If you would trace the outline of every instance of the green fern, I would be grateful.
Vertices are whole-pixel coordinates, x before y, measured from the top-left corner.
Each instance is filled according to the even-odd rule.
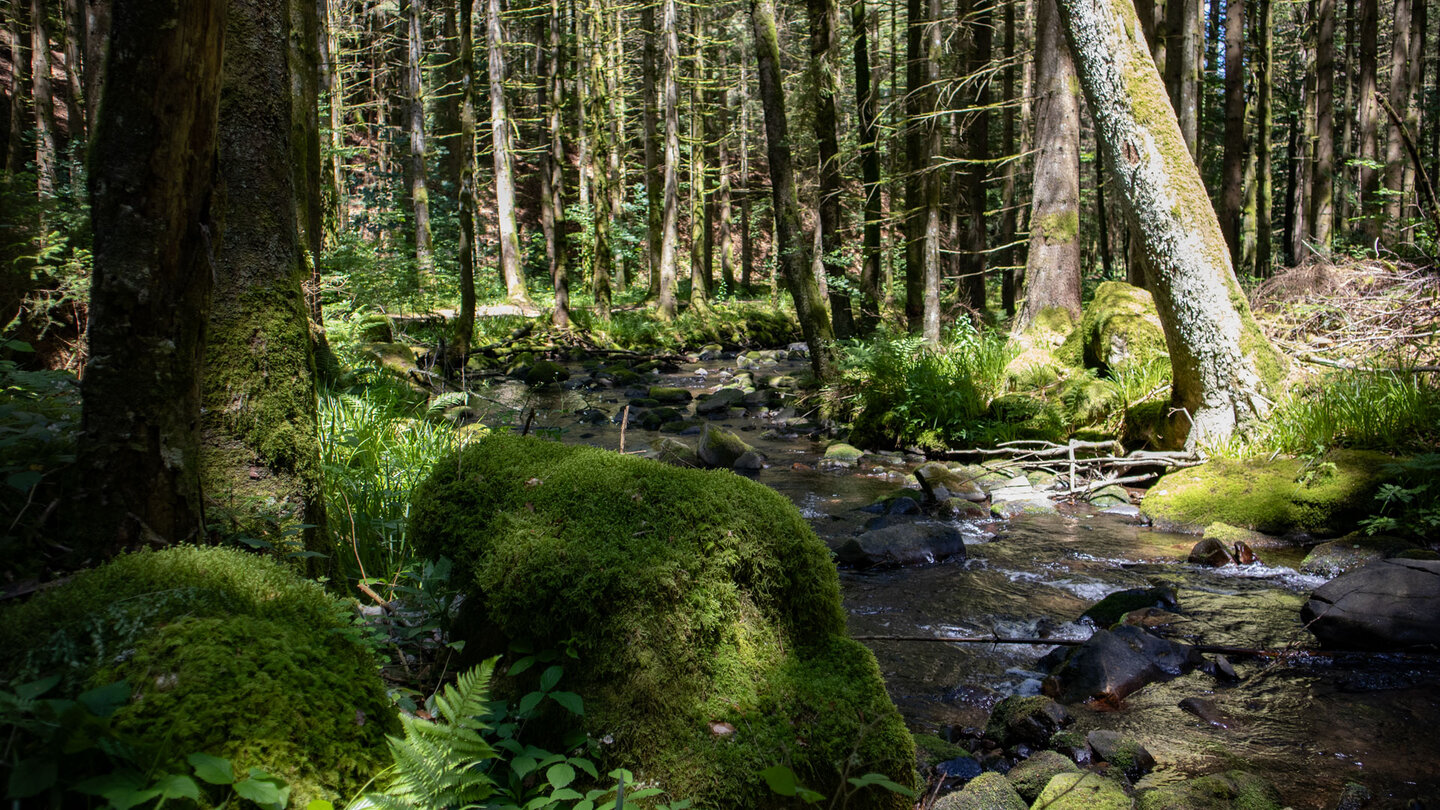
[[[389,745],[394,761],[393,775],[385,793],[367,795],[368,803],[382,810],[435,810],[470,807],[490,797],[496,784],[481,766],[497,754],[481,734],[488,728],[478,718],[486,708],[488,689],[496,661],[493,657],[458,677],[455,685],[447,687],[435,697],[435,706],[444,723],[402,715],[404,738],[389,737]]]

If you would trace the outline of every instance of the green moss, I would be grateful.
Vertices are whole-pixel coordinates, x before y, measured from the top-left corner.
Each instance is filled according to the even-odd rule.
[[[1160,479],[1142,500],[1142,511],[1158,525],[1196,533],[1215,521],[1275,535],[1296,529],[1322,535],[1338,535],[1355,528],[1359,520],[1367,515],[1373,492],[1392,474],[1385,469],[1392,459],[1382,454],[1368,451],[1336,450],[1324,459],[1334,469],[1305,479],[1305,462],[1299,459],[1245,460],[1214,459],[1203,465],[1175,472]]]
[[[885,773],[905,785],[913,782],[914,746],[883,686],[874,657],[845,636],[836,572],[827,550],[789,502],[772,490],[728,472],[689,471],[597,449],[496,435],[441,463],[415,494],[411,535],[422,554],[451,556],[470,592],[463,629],[475,656],[502,651],[510,640],[524,640],[542,648],[569,645],[580,655],[571,683],[586,699],[585,729],[596,737],[613,736],[609,758],[703,806],[776,807],[783,803],[758,779],[759,771],[786,758],[804,783],[829,794],[836,788],[836,768],[858,742],[859,768]],[[861,802],[866,807],[908,807],[908,801],[878,794]],[[714,737],[708,725],[721,720],[740,730],[734,736]]]
[[[1282,805],[1281,796],[1274,786],[1262,778],[1243,771],[1233,770],[1222,773],[1203,776],[1180,783],[1142,792],[1138,798],[1138,810],[1278,810]]]
[[[1074,428],[1099,425],[1105,422],[1125,405],[1118,389],[1112,382],[1087,376],[1076,376],[1062,385],[1059,395],[1068,425]]]
[[[1133,802],[1118,782],[1088,772],[1084,773],[1058,773],[1047,784],[1032,806],[1055,810],[1130,810]]]
[[[1080,771],[1073,762],[1063,755],[1052,751],[1039,751],[1018,764],[1007,773],[1006,777],[1019,795],[1028,801],[1033,801],[1056,774],[1063,773],[1076,773]]]
[[[1042,217],[1036,224],[1039,233],[1048,244],[1062,244],[1075,241],[1079,228],[1079,214],[1077,208],[1069,208]]]
[[[933,806],[935,810],[1026,810],[1027,805],[1025,801],[1014,789],[1003,775],[992,772],[986,772],[968,782],[962,790],[942,796]]]
[[[1044,308],[1034,315],[1030,330],[1042,330],[1053,335],[1066,336],[1076,327],[1075,315],[1065,307],[1055,306]]]
[[[931,734],[922,733],[912,735],[921,761],[925,764],[932,764],[945,761],[963,756],[968,756],[970,752],[961,746],[948,742],[938,736]]]
[[[185,754],[202,751],[232,758],[241,769],[254,765],[289,779],[301,806],[310,798],[345,799],[388,761],[384,734],[395,727],[394,717],[369,651],[350,638],[349,612],[315,583],[301,579],[270,560],[233,549],[180,546],[158,551],[124,555],[24,604],[5,611],[0,621],[0,642],[9,653],[0,667],[6,677],[22,681],[59,673],[65,692],[125,679],[135,690],[134,700],[117,714],[116,727],[140,740],[158,767],[178,766]]]

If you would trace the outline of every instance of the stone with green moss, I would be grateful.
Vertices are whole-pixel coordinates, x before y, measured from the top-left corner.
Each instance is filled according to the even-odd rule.
[[[682,441],[671,437],[662,437],[650,443],[650,457],[667,464],[674,466],[688,468],[698,468],[703,466],[695,449]]]
[[[408,380],[411,371],[416,369],[414,349],[407,344],[399,343],[373,343],[361,346],[361,351],[364,356],[383,370],[402,379]]]
[[[1207,539],[1214,539],[1232,547],[1237,543],[1244,543],[1254,548],[1270,548],[1283,547],[1290,545],[1281,538],[1219,522],[1215,522],[1205,527],[1202,536]]]
[[[1005,748],[1020,742],[1037,748],[1045,745],[1055,733],[1073,723],[1073,719],[1063,707],[1050,698],[1041,696],[1011,696],[1002,700],[993,708],[985,729],[985,736]]]
[[[569,371],[559,364],[549,360],[542,359],[535,362],[528,370],[524,380],[531,385],[543,385],[561,382],[569,379],[570,375]]]
[[[1026,802],[1015,790],[1003,775],[989,771],[971,780],[960,790],[941,797],[933,806],[934,810],[1025,810],[1028,806]]]
[[[689,390],[683,388],[660,386],[651,386],[648,390],[648,397],[662,403],[677,404],[690,402],[693,396]]]
[[[1098,286],[1092,299],[1085,307],[1079,325],[1057,351],[1058,358],[1072,365],[1083,365],[1090,368],[1111,369],[1130,364],[1144,364],[1166,355],[1165,338],[1152,296],[1149,292],[1122,282],[1106,281]]]
[[[963,756],[969,756],[970,752],[961,746],[947,741],[933,734],[923,733],[912,734],[917,750],[918,760],[924,765],[930,765]]]
[[[0,642],[8,653],[0,664],[0,677],[24,682],[45,674],[61,675],[60,694],[125,679],[135,694],[112,720],[115,729],[140,741],[155,768],[184,770],[186,754],[202,752],[231,759],[238,773],[257,766],[288,781],[297,807],[315,799],[344,802],[389,762],[384,736],[398,726],[370,651],[358,642],[347,608],[319,587],[266,558],[228,548],[177,546],[162,550],[124,555],[0,615]]]
[[[1078,773],[1079,769],[1072,761],[1062,754],[1051,751],[1038,751],[1025,760],[1019,763],[1005,775],[1018,794],[1028,802],[1034,800],[1054,776],[1061,773]]]
[[[1079,375],[1065,382],[1060,388],[1058,397],[1069,425],[1076,428],[1099,425],[1106,422],[1123,409],[1125,403],[1118,387],[1112,382],[1084,375]]]
[[[857,464],[864,455],[864,451],[844,442],[835,442],[826,449],[823,459],[829,462],[851,466]]]
[[[391,320],[386,314],[373,312],[364,314],[353,321],[352,332],[356,341],[367,343],[391,343],[394,339],[394,328]]]
[[[1300,567],[1302,572],[1333,578],[1376,561],[1397,556],[1401,553],[1414,547],[1414,542],[1401,538],[1384,535],[1371,536],[1360,532],[1354,532],[1336,540],[1317,545],[1305,557]]]
[[[1220,522],[1269,534],[1303,531],[1322,536],[1333,536],[1353,530],[1370,511],[1374,492],[1393,474],[1386,469],[1393,459],[1375,451],[1335,450],[1318,463],[1286,458],[1241,460],[1219,459],[1163,476],[1146,495],[1141,505],[1142,513],[1162,530],[1198,533],[1214,522]]]
[[[1031,807],[1049,810],[1132,810],[1132,800],[1120,783],[1091,772],[1059,773],[1052,777]]]
[[[739,438],[735,433],[715,426],[707,422],[704,426],[697,448],[698,457],[704,465],[711,468],[730,469],[745,453],[753,451],[752,447]]]
[[[1183,782],[1141,792],[1138,797],[1138,810],[1279,810],[1284,805],[1277,789],[1263,778],[1243,771],[1232,770],[1224,772],[1202,776]]]
[[[769,766],[787,761],[802,783],[830,796],[839,789],[841,775],[834,764],[856,754],[851,772],[879,772],[904,785],[915,785],[913,742],[889,699],[872,653],[846,637],[836,570],[826,549],[790,502],[772,490],[726,471],[685,470],[597,449],[511,436],[492,436],[441,463],[414,495],[410,534],[421,554],[452,556],[460,584],[470,593],[456,630],[473,658],[503,652],[515,641],[541,649],[571,648],[579,658],[566,671],[564,684],[585,698],[584,731],[615,742],[604,750],[605,766],[621,765],[700,807],[790,807],[790,801],[769,791],[758,774]],[[851,808],[910,808],[910,800],[872,787],[849,800]],[[532,722],[536,735],[559,734],[575,720],[548,715]],[[738,732],[716,737],[710,726],[727,722]],[[502,683],[501,688],[528,692],[530,683]]]

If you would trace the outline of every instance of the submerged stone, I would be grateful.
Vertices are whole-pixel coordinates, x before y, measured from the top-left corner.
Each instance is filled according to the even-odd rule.
[[[836,550],[837,558],[841,563],[861,568],[927,565],[953,558],[965,556],[964,535],[946,524],[905,522],[873,529],[843,541]]]
[[[1157,761],[1139,741],[1112,730],[1092,730],[1087,736],[1087,741],[1096,759],[1107,763],[1121,772],[1132,782],[1154,769]]]
[[[1052,675],[1045,680],[1044,689],[1047,694],[1064,703],[1094,700],[1117,702],[1151,682],[1169,680],[1193,669],[1203,663],[1203,658],[1193,646],[1160,638],[1132,625],[1121,625],[1112,631],[1100,630],[1081,646],[1070,649]]]

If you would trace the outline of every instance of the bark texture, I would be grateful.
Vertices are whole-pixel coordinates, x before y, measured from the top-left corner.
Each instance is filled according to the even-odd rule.
[[[1268,411],[1267,393],[1283,374],[1283,360],[1257,327],[1233,272],[1224,239],[1145,41],[1132,4],[1126,0],[1060,0],[1061,17],[1100,142],[1134,231],[1139,236],[1173,368],[1172,405],[1177,415],[1166,438],[1194,447],[1227,439],[1239,425]]]
[[[496,216],[499,240],[500,266],[508,297],[512,301],[525,303],[529,301],[519,261],[519,248],[515,206],[515,187],[511,138],[511,125],[504,92],[505,61],[503,50],[504,37],[501,22],[500,0],[487,0],[487,49],[491,114],[492,146],[495,178]]]
[[[224,3],[117,1],[112,5],[112,41],[104,94],[112,100],[98,116],[91,146],[92,170],[90,177],[95,264],[89,324],[90,357],[83,385],[82,433],[77,456],[88,523],[76,534],[76,556],[99,559],[142,543],[166,543],[198,538],[204,529],[200,484],[200,368],[214,269],[215,229],[211,209],[226,8]]]
[[[1334,0],[1316,0],[1316,93],[1315,100],[1316,120],[1309,215],[1308,220],[1310,237],[1315,247],[1324,252],[1329,248],[1333,223],[1333,181],[1335,158],[1334,93]]]
[[[406,27],[405,111],[409,150],[407,168],[417,268],[417,282],[422,288],[430,283],[433,272],[433,257],[426,155],[425,103],[423,94],[422,65],[424,40],[422,22],[423,0],[402,0],[401,8]]]
[[[820,162],[818,219],[821,249],[821,262],[828,280],[828,295],[835,333],[840,338],[850,338],[855,331],[850,302],[849,286],[846,282],[846,264],[842,257],[842,180],[836,95],[839,83],[838,47],[836,42],[839,14],[837,0],[808,0],[807,6],[810,30],[810,59],[817,81],[814,103],[814,130],[818,145]]]
[[[292,113],[286,43],[290,32],[285,0],[230,0],[220,117],[218,166],[224,235],[217,262],[215,288],[206,343],[203,386],[204,483],[207,499],[245,523],[277,511],[283,519],[313,526],[302,533],[306,549],[323,552],[324,509],[319,458],[315,366],[302,287],[308,276],[298,233],[290,122]]]
[[[663,320],[673,320],[677,311],[676,291],[678,239],[678,192],[679,156],[677,67],[678,45],[676,0],[662,0],[661,40],[663,53],[660,86],[662,97],[664,137],[663,146],[663,178],[661,243],[657,316]]]
[[[776,246],[779,269],[791,294],[810,353],[812,368],[817,378],[824,380],[833,375],[835,368],[833,334],[819,288],[810,269],[810,258],[802,228],[787,129],[784,94],[779,65],[779,47],[771,0],[752,0],[750,7],[755,39],[776,225]]]
[[[1059,307],[1079,318],[1081,304],[1079,218],[1080,194],[1080,131],[1078,90],[1074,65],[1064,40],[1056,0],[1038,0],[1036,28],[1037,94],[1035,105],[1035,158],[1029,252],[1025,274],[1024,295],[1014,326],[1017,333],[1025,331],[1044,310]]]
[[[460,0],[458,31],[460,98],[459,142],[455,146],[460,152],[458,163],[459,236],[457,249],[460,279],[460,307],[456,317],[456,335],[462,364],[472,341],[476,314],[475,267],[476,208],[475,179],[475,138],[476,118],[474,82],[473,0]],[[561,293],[557,287],[557,308]]]

